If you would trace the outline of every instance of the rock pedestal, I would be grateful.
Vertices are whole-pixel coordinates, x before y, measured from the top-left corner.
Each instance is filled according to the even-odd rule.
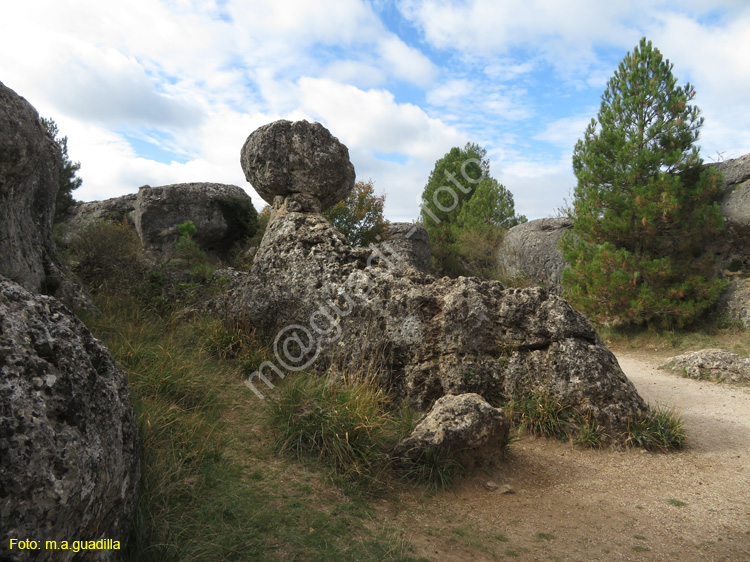
[[[394,266],[383,251],[352,247],[318,212],[299,212],[293,198],[278,195],[274,210],[249,274],[237,278],[219,304],[233,321],[266,334],[274,342],[275,358],[261,365],[247,384],[259,394],[274,378],[300,369],[379,373],[381,385],[425,411],[446,394],[476,393],[493,406],[543,390],[571,407],[576,413],[605,427],[613,437],[622,433],[631,417],[645,413],[647,407],[588,321],[564,300],[542,288],[507,289],[500,283],[471,278],[437,279],[413,269]],[[305,162],[306,169],[316,170],[315,147],[288,143],[288,125],[283,125],[279,143],[267,128],[259,135],[253,133],[243,149],[243,168],[247,162]],[[333,186],[348,178],[348,166],[339,166],[336,181],[330,180],[328,190],[317,195],[330,202],[344,194]],[[294,185],[295,177],[283,167],[269,171],[278,185]],[[263,155],[279,150],[280,145],[293,152],[266,160]],[[329,178],[334,174],[324,158],[323,166]]]

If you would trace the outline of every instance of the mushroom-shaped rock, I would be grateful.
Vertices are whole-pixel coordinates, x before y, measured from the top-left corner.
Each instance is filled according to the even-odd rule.
[[[498,456],[505,444],[509,431],[509,427],[503,410],[492,406],[476,393],[467,393],[459,395],[447,395],[437,400],[430,411],[419,422],[412,433],[394,448],[393,456],[397,464],[407,467],[418,462],[427,449],[436,451],[439,455],[455,460],[465,467],[470,467],[490,461]]]
[[[265,201],[272,205],[277,195],[296,202],[300,208],[295,210],[310,212],[319,212],[332,206],[345,198],[353,188],[355,177],[354,168],[349,159],[348,149],[322,125],[316,122],[279,120],[261,127],[249,135],[241,151],[241,164],[246,178]]]

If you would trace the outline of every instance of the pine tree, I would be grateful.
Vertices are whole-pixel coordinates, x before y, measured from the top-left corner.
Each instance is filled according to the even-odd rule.
[[[72,192],[80,187],[82,183],[82,179],[77,177],[77,173],[80,168],[80,162],[73,163],[69,158],[67,145],[68,137],[66,136],[59,138],[59,130],[57,125],[54,120],[46,118],[41,118],[41,122],[43,126],[60,148],[62,155],[62,159],[59,171],[59,186],[56,199],[55,212],[53,222],[57,223],[63,218],[67,211],[75,202]]]
[[[422,194],[420,221],[428,232],[432,248],[433,268],[437,274],[459,275],[463,274],[482,275],[486,270],[503,231],[521,222],[525,222],[525,217],[516,215],[512,193],[490,176],[490,165],[484,148],[472,143],[467,143],[464,148],[454,147],[444,157],[437,161]]]
[[[698,318],[718,297],[724,285],[721,280],[711,279],[712,257],[703,252],[706,242],[723,229],[723,216],[717,202],[722,180],[713,169],[704,169],[696,144],[703,121],[697,107],[690,104],[696,93],[689,83],[680,87],[672,73],[672,64],[644,37],[632,54],[628,53],[607,85],[597,118],[592,120],[574,151],[573,166],[578,182],[574,192],[572,215],[575,236],[565,236],[562,242],[563,253],[570,266],[563,273],[565,293],[570,302],[596,320],[663,327],[682,326]]]

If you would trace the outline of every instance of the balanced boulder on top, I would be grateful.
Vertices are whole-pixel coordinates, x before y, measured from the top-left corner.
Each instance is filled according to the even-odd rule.
[[[304,121],[291,122],[284,119],[260,127],[249,136],[241,150],[241,164],[246,178],[265,201],[272,205],[275,197],[280,196],[292,203],[290,210],[317,212],[327,209],[345,198],[354,187],[355,171],[349,159],[348,149],[321,124]]]

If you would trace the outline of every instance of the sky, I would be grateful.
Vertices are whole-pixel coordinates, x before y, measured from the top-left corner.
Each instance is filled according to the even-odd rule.
[[[418,219],[420,197],[434,163],[453,147],[473,142],[486,148],[492,175],[514,194],[516,211],[531,219],[555,215],[570,199],[575,182],[571,160],[574,145],[598,111],[605,86],[624,57],[646,35],[671,63],[679,84],[691,83],[698,92],[694,100],[705,119],[699,143],[705,162],[737,157],[750,152],[750,4],[747,0],[523,0],[131,0],[122,3],[97,0],[3,0],[0,22],[0,81],[28,100],[42,115],[54,119],[67,139],[70,159],[81,162],[82,187],[73,194],[78,200],[99,200],[136,192],[139,186],[201,181],[234,184],[248,191],[259,211],[265,205],[243,176],[239,154],[246,137],[259,126],[280,119],[319,121],[347,146],[359,180],[373,180],[377,194],[386,193],[385,216],[393,222]]]

